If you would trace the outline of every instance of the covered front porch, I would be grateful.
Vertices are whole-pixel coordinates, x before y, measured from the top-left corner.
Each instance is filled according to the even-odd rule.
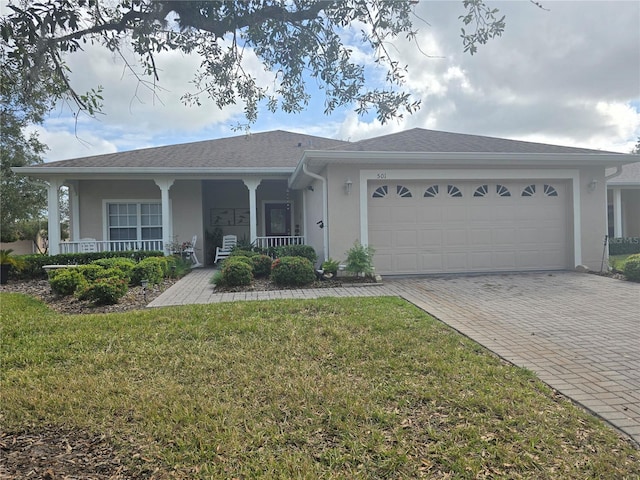
[[[212,254],[223,235],[236,235],[240,244],[267,249],[283,245],[305,244],[304,223],[303,192],[288,190],[287,178],[259,177],[219,178],[182,178],[157,177],[153,178],[98,180],[94,179],[52,180],[49,186],[49,254],[139,250],[160,250],[170,255],[177,245],[189,243],[195,238],[197,255],[207,263],[213,263]],[[60,206],[57,192],[64,185],[69,188],[69,241],[60,241]]]

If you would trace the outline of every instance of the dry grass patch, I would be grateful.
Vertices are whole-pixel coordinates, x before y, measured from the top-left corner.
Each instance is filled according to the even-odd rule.
[[[108,315],[63,316],[52,312],[38,302],[19,295],[2,295],[2,429],[11,434],[22,434],[46,425],[107,436],[125,463],[128,451],[139,452],[128,468],[154,473],[156,478],[577,478],[639,478],[639,451],[604,424],[556,394],[527,371],[508,365],[404,301],[394,298],[334,299],[252,302],[170,308]]]

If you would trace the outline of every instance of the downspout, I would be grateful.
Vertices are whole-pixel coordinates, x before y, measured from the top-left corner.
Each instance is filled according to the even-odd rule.
[[[616,167],[616,171],[613,173],[607,176],[605,176],[605,182],[620,175],[622,172],[622,165],[620,165]]]
[[[328,238],[329,240],[328,231],[328,196],[326,180],[325,178],[319,175],[308,170],[306,163],[302,163],[302,171],[307,175],[313,178],[322,182],[323,210],[323,220],[322,218],[323,226],[323,260],[329,259],[328,252]]]

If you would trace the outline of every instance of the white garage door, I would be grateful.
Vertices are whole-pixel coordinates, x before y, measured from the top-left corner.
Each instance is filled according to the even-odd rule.
[[[567,269],[571,228],[568,188],[562,181],[485,182],[447,181],[386,181],[368,183],[368,200],[369,244],[376,249],[374,261],[378,274],[443,273]]]

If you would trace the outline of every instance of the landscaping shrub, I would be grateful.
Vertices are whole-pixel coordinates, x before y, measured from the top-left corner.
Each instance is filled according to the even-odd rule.
[[[238,248],[234,248],[231,252],[229,256],[229,257],[233,257],[242,256],[249,258],[260,255],[260,253],[249,250],[242,249]]]
[[[252,265],[248,263],[246,257],[232,257],[225,260],[220,271],[221,273],[221,283],[216,283],[222,286],[235,286],[250,285],[253,278],[252,269]]]
[[[129,258],[119,257],[113,257],[111,258],[101,258],[90,263],[90,265],[99,265],[105,268],[118,268],[124,272],[131,274],[131,272],[136,265],[136,262],[135,262]]]
[[[98,264],[92,264],[85,265],[81,265],[76,268],[77,271],[82,274],[87,281],[93,281],[100,277],[107,269],[107,268]]]
[[[224,260],[224,262],[226,262],[230,260],[233,261],[239,261],[243,262],[252,267],[253,266],[253,262],[249,256],[237,254],[238,255],[231,256]]]
[[[369,275],[374,272],[373,261],[373,257],[375,250],[370,246],[365,247],[358,241],[356,241],[351,249],[347,251],[346,270],[349,272],[356,275],[364,274],[365,275]]]
[[[106,275],[103,273],[100,277],[115,275],[125,279],[129,283],[133,274],[133,270],[137,263],[128,258],[101,258],[90,263],[89,265],[97,265],[107,270],[111,270],[113,274]],[[113,272],[114,268],[118,273]]]
[[[323,262],[321,268],[324,272],[325,274],[329,273],[335,276],[337,273],[339,266],[339,261],[329,258]]]
[[[275,260],[272,265],[271,276],[272,281],[278,285],[291,286],[298,286],[310,284],[315,280],[315,274],[314,267],[311,261],[306,258],[298,256],[285,256]]]
[[[128,292],[128,284],[125,278],[117,276],[108,276],[100,278],[89,284],[84,288],[78,291],[78,296],[80,299],[89,300],[97,305],[107,305],[114,304]]]
[[[302,257],[308,259],[314,266],[317,260],[317,255],[314,248],[309,245],[289,245],[287,246],[283,246],[276,248],[275,252],[277,257],[285,257],[289,256],[298,257]]]
[[[134,285],[141,285],[142,280],[146,280],[151,284],[158,284],[163,280],[165,272],[167,268],[167,263],[164,257],[150,257],[142,260],[135,265],[131,273],[131,283]]]
[[[272,258],[266,255],[261,255],[259,254],[251,258],[253,271],[253,275],[257,278],[262,278],[267,277],[271,274]]]
[[[54,293],[61,295],[70,295],[81,289],[85,288],[88,283],[84,276],[75,268],[65,269],[67,268],[53,272],[49,280],[50,287]]]
[[[640,253],[640,237],[626,237],[624,238],[621,237],[617,238],[609,238],[609,255],[619,255],[636,254]]]
[[[640,254],[636,254],[628,257],[624,265],[623,273],[628,280],[636,282],[640,282]]]
[[[18,272],[12,271],[9,278],[23,280],[42,279],[47,278],[46,273],[42,267],[45,265],[82,265],[89,264],[97,260],[105,258],[127,258],[135,262],[151,257],[164,257],[163,252],[157,251],[121,251],[117,252],[102,252],[80,253],[52,255],[47,255],[35,254],[20,256],[25,263],[24,268]]]

